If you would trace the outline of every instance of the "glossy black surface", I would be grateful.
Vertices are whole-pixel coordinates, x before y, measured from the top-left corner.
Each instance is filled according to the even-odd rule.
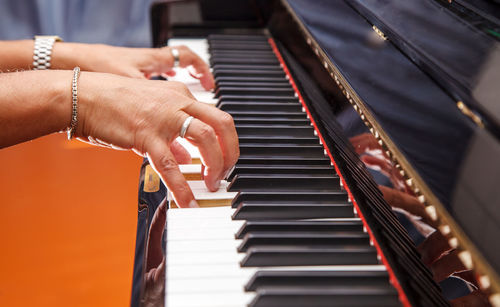
[[[327,53],[333,63],[337,65],[347,80],[370,109],[384,130],[391,138],[443,203],[449,205],[458,170],[472,133],[473,128],[455,106],[455,102],[421,70],[389,42],[381,40],[375,33],[368,22],[348,5],[342,1],[314,1],[297,0],[289,2],[313,36]],[[347,136],[353,137],[367,131],[360,118],[348,104],[338,104],[343,100],[335,100],[335,104],[337,120],[341,123]],[[293,44],[283,34],[280,38],[294,52]]]
[[[435,0],[413,1],[371,1],[358,0],[349,2],[364,17],[371,23],[375,25],[412,60],[451,94],[455,101],[463,101],[482,116],[487,128],[500,137],[500,107],[497,100],[500,95],[500,89],[497,85],[500,74],[500,45],[496,39],[474,28],[468,23],[448,10],[444,10]]]
[[[425,21],[441,14],[430,14],[427,10],[436,6],[426,0],[423,12],[414,7],[405,11],[400,8],[411,4],[394,3],[377,9],[381,15],[392,21],[404,15],[409,17],[393,26],[396,32],[413,34],[400,39],[417,43],[419,50],[440,65],[430,76],[416,54],[407,53],[411,48],[401,50],[389,40],[383,40],[376,35],[367,19],[344,1],[318,1],[290,0],[289,3],[298,17],[370,110],[379,124],[449,212],[496,270],[500,272],[500,250],[493,244],[495,235],[500,233],[500,217],[496,208],[500,202],[495,183],[499,181],[500,157],[500,144],[494,134],[495,130],[481,129],[456,108],[456,97],[439,82],[438,77],[447,82],[471,87],[480,86],[479,81],[488,80],[490,92],[497,92],[500,78],[484,72],[497,64],[486,64],[498,55],[497,42],[472,29],[473,36],[462,35],[448,25],[438,27],[440,20]],[[330,100],[337,120],[355,147],[360,146],[361,150],[355,149],[370,169],[377,183],[405,191],[404,183],[392,164],[383,162],[383,158],[373,159],[374,154],[363,149],[364,144],[373,139],[357,114],[327,83],[319,81],[319,85],[325,93],[331,93]],[[281,28],[285,23],[278,17],[272,24],[278,37],[291,51],[303,67],[312,73],[314,81],[329,78],[320,70],[321,64],[308,59],[316,56],[305,43],[300,45],[298,37],[291,37]],[[483,108],[490,119],[498,116],[498,97],[492,94],[490,102],[491,109]],[[434,31],[448,38],[438,39],[435,33],[422,37],[417,35],[432,31],[432,24],[437,27]],[[447,52],[450,47],[445,41],[456,36],[455,48]],[[455,21],[455,16],[449,16],[450,12],[440,12]],[[389,15],[391,8],[395,9],[395,16]],[[384,4],[393,3],[385,0]]]

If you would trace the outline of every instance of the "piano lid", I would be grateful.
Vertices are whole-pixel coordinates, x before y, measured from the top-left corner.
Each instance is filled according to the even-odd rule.
[[[471,26],[482,22],[468,23],[448,9],[444,9],[436,0],[418,1],[375,1],[355,0],[348,2],[382,32],[422,69],[428,73],[457,101],[462,101],[479,114],[471,114],[471,119],[481,126],[486,126],[500,138],[500,105],[497,100],[500,95],[500,89],[497,85],[500,78],[500,45],[498,41],[500,33],[496,32],[500,25],[489,22],[479,28]]]
[[[496,243],[496,235],[500,233],[500,214],[496,207],[500,202],[496,186],[500,179],[500,144],[494,133],[498,115],[497,93],[499,77],[489,69],[498,64],[488,64],[498,53],[497,43],[493,38],[471,31],[484,40],[482,45],[471,48],[466,44],[474,44],[477,36],[458,37],[456,31],[447,38],[456,39],[453,45],[453,56],[445,57],[450,46],[435,34],[432,41],[421,39],[421,50],[432,47],[435,66],[432,74],[410,53],[405,53],[388,37],[351,6],[352,1],[325,1],[288,0],[282,2],[294,18],[304,38],[316,54],[325,70],[338,85],[345,96],[346,105],[332,99],[331,104],[348,137],[358,136],[364,131],[370,131],[414,195],[427,206],[427,210],[442,223],[452,228],[452,236],[458,236],[459,247],[472,252],[474,264],[480,273],[492,272],[498,282],[495,271],[500,273],[500,251]],[[397,32],[426,33],[433,24],[441,36],[447,36],[451,27],[440,24],[442,7],[425,1],[427,6],[437,11],[421,15],[423,11],[402,10],[412,22],[407,25],[400,18]],[[469,92],[474,101],[463,98],[468,104],[457,104],[457,97],[439,78],[454,86],[465,88],[459,95]],[[287,38],[283,31],[276,31],[272,33],[283,41],[286,47],[292,49],[298,38]],[[393,4],[398,1],[359,1],[358,5],[368,12],[378,3]],[[471,120],[471,113],[487,120],[486,129]],[[313,75],[317,69],[308,58],[300,61]],[[475,95],[482,82],[481,77],[488,90],[480,95]],[[377,10],[390,17],[390,6],[381,11],[380,5]],[[285,27],[282,22],[274,22],[275,27]],[[405,41],[415,37],[409,36],[397,42]],[[361,120],[353,116],[357,112]],[[349,102],[355,109],[348,108]],[[461,23],[467,29],[473,28]],[[450,12],[442,12],[449,17]],[[328,83],[320,79],[320,84]]]

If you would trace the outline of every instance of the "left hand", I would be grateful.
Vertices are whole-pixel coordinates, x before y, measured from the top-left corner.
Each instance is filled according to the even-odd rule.
[[[111,73],[124,76],[142,79],[146,79],[153,76],[164,75],[174,75],[173,67],[174,63],[174,58],[170,48],[176,48],[179,52],[179,66],[188,69],[193,77],[199,79],[201,84],[207,91],[214,87],[214,80],[208,65],[199,56],[186,46],[182,46],[155,48],[134,48],[118,47],[100,44],[91,44],[69,43],[60,42],[54,44],[53,51],[52,68],[57,69],[72,69],[76,66],[80,66],[82,70],[87,71]]]

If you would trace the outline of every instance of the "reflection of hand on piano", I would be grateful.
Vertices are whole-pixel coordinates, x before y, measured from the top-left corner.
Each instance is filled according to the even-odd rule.
[[[361,159],[365,164],[368,167],[380,172],[389,178],[394,188],[405,192],[409,194],[412,194],[411,190],[405,185],[402,177],[399,172],[394,166],[392,162],[386,154],[373,135],[369,133],[364,133],[349,139],[355,150],[359,154]]]
[[[161,306],[158,303],[162,302],[164,297],[163,288],[163,284],[165,280],[165,256],[162,250],[161,243],[166,221],[166,198],[157,208],[151,222],[147,245],[147,251],[145,265],[146,269],[144,278],[145,282],[144,296],[145,306]]]
[[[423,222],[435,228],[437,227],[436,223],[432,221],[432,220],[425,210],[425,206],[414,196],[385,186],[379,185],[378,187],[383,194],[384,198],[389,205],[394,208],[398,208],[402,209],[415,216],[421,218]]]

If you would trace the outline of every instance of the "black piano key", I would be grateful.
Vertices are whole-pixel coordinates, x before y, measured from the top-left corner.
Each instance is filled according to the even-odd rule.
[[[363,288],[367,287],[380,288],[386,288],[391,287],[389,283],[389,277],[387,271],[322,271],[278,271],[271,270],[267,271],[263,270],[255,273],[245,286],[245,291],[255,291],[261,288],[268,287],[289,287],[298,288],[336,287]]]
[[[242,111],[263,112],[267,112],[270,114],[280,114],[288,112],[302,112],[302,106],[299,104],[272,103],[267,103],[237,102],[223,101],[218,107],[222,110],[226,112],[231,113],[235,111]]]
[[[237,119],[240,118],[251,118],[260,117],[266,119],[280,118],[281,119],[302,119],[307,118],[306,113],[302,112],[291,111],[280,113],[271,112],[267,111],[256,111],[251,109],[247,110],[231,111],[232,117]]]
[[[230,39],[232,40],[217,38],[211,38],[207,39],[208,44],[213,46],[215,44],[236,44],[257,45],[261,45],[270,46],[269,42],[268,41],[263,39],[262,40],[258,40],[238,39]]]
[[[301,137],[313,137],[315,133],[314,127],[310,126],[274,126],[274,127],[254,125],[237,125],[236,128],[237,133],[242,136],[263,137],[268,137],[277,138],[286,136]],[[323,151],[323,146],[318,145],[322,153]]]
[[[289,81],[285,77],[281,76],[282,77],[274,76],[218,76],[214,78],[217,85],[220,82],[224,82],[228,81],[233,82],[285,82]]]
[[[231,192],[242,191],[301,191],[322,191],[341,190],[339,177],[332,175],[280,175],[276,174],[270,175],[262,175],[246,174],[244,175],[236,175],[226,189]]]
[[[262,58],[246,57],[240,57],[220,56],[213,56],[209,59],[212,67],[216,62],[217,64],[232,65],[246,64],[265,65],[280,65],[279,61],[271,56]]]
[[[266,121],[275,121],[273,120],[279,121],[296,120],[300,120],[304,121],[305,120],[309,121],[306,113],[302,112],[286,112],[282,114],[274,114],[264,111],[256,112],[258,111],[245,110],[243,111],[233,111],[232,116],[234,120],[243,119],[248,119]],[[306,122],[303,126],[309,125]]]
[[[270,87],[275,88],[289,88],[291,87],[290,83],[286,81],[276,82],[247,82],[225,81],[221,81],[217,84],[216,88],[219,88],[223,86],[232,87],[249,87],[268,88]]]
[[[330,174],[336,174],[333,166],[306,166],[298,165],[300,166],[279,165],[275,166],[271,165],[235,165],[229,174],[226,178],[227,181],[232,181],[236,175],[241,175],[256,174],[260,175],[269,174],[269,175],[274,174],[280,175],[289,174],[321,174],[325,175]]]
[[[275,247],[282,247],[295,246],[311,248],[327,248],[339,246],[344,248],[349,247],[364,246],[368,246],[370,240],[368,234],[364,233],[302,233],[296,232],[294,233],[248,233],[243,239],[241,243],[237,248],[237,252],[245,252],[251,248],[270,246]]]
[[[361,220],[346,221],[342,220],[314,221],[295,221],[271,220],[269,221],[246,221],[235,234],[235,239],[241,239],[249,232],[255,233],[266,232],[279,232],[283,233],[300,231],[309,232],[313,231],[316,232],[345,231],[363,233],[363,224]]]
[[[319,143],[319,139],[316,136],[306,137],[284,136],[279,138],[265,138],[257,136],[243,136],[238,136],[240,146],[242,147],[247,145],[252,146],[258,146],[264,144],[271,144],[275,145],[279,144],[292,145],[316,145]]]
[[[324,151],[322,145],[318,144],[319,140],[315,138],[315,145],[300,141],[304,139],[308,140],[314,137],[286,135],[282,136],[283,139],[269,137],[264,134],[262,135],[242,135],[238,138],[242,140],[240,147],[240,156],[246,157],[253,156],[291,157],[308,158],[306,157],[315,158],[325,157]],[[250,142],[251,139],[255,139],[255,142]],[[287,140],[287,142],[283,142],[283,140]]]
[[[331,161],[326,157],[311,158],[297,157],[284,157],[280,158],[258,157],[244,157],[240,156],[236,164],[249,165],[261,164],[270,165],[330,165]]]
[[[237,51],[241,50],[248,51],[266,51],[271,53],[272,55],[272,50],[271,46],[267,43],[245,43],[229,42],[225,43],[221,42],[212,42],[214,41],[210,42],[208,47],[209,51],[214,50],[220,50]]]
[[[310,124],[310,122],[307,118],[301,119],[291,119],[277,118],[279,117],[273,118],[268,118],[246,117],[233,117],[235,125],[251,125],[272,126],[281,125],[298,126],[302,126]]]
[[[344,191],[316,191],[312,192],[302,191],[282,191],[284,192],[276,191],[263,191],[259,192],[243,191],[237,194],[231,203],[232,207],[235,208],[239,206],[243,202],[249,202],[256,203],[261,202],[278,204],[276,203],[287,204],[295,203],[310,204],[330,204],[334,202],[348,203],[348,194]]]
[[[249,95],[223,95],[218,98],[219,100],[215,107],[219,107],[222,103],[240,103],[244,102],[256,104],[257,103],[263,104],[266,103],[284,103],[295,104],[300,107],[300,103],[297,97],[293,96],[271,96],[265,95],[267,96]]]
[[[281,96],[294,97],[294,89],[283,87],[285,88],[277,87],[275,88],[271,87],[261,87],[263,88],[246,86],[244,87],[239,87],[219,86],[215,93],[215,97],[220,97],[223,95],[231,95],[264,96]]]
[[[221,69],[213,72],[214,78],[221,77],[229,76],[230,77],[253,77],[251,76],[260,77],[286,78],[285,77],[285,73],[281,70],[272,70],[268,71],[258,70],[254,70],[246,69],[248,70],[227,69]]]
[[[271,70],[278,71],[276,70],[282,71],[282,69],[279,64],[269,65],[264,65],[250,64],[252,65],[244,64],[220,64],[218,63],[212,66],[213,71],[216,71],[221,69],[240,70],[262,70],[264,71]]]
[[[299,246],[295,247],[253,247],[247,250],[245,257],[240,262],[241,267],[255,267],[278,266],[295,266],[334,265],[369,265],[378,264],[377,253],[374,247],[368,246],[359,247],[340,247],[318,248],[303,247]]]
[[[317,307],[386,307],[401,306],[396,290],[392,287],[384,288],[351,288],[345,287],[323,288],[311,289],[279,288],[267,287],[258,291],[254,299],[250,302],[249,307],[308,307],[312,306]]]
[[[276,56],[274,54],[267,51],[253,50],[254,51],[246,50],[231,51],[227,50],[212,50],[211,57],[213,60],[212,64],[217,64],[219,59],[229,58],[244,59],[252,58],[254,59],[277,60]]]
[[[354,216],[353,208],[351,204],[346,202],[336,202],[332,201],[329,203],[320,204],[316,203],[288,203],[288,204],[268,202],[240,202],[231,219],[238,220],[251,220],[304,219],[327,218],[353,218]]]
[[[248,41],[255,41],[260,42],[265,41],[267,42],[269,38],[264,34],[210,34],[207,39],[210,41],[221,40],[226,40],[233,41],[237,40]]]
[[[240,146],[240,156],[248,157],[249,156],[257,156],[280,157],[301,157],[305,158],[310,157],[323,157],[324,155],[323,147],[319,144],[296,144],[275,144],[271,143],[265,144],[254,144],[250,143],[248,144],[242,143]],[[258,138],[259,137],[263,138],[274,139],[263,133],[262,134],[250,135],[250,137]],[[301,136],[296,137],[290,134],[289,139],[300,138]],[[238,133],[243,134],[242,137],[246,135],[237,128]]]

